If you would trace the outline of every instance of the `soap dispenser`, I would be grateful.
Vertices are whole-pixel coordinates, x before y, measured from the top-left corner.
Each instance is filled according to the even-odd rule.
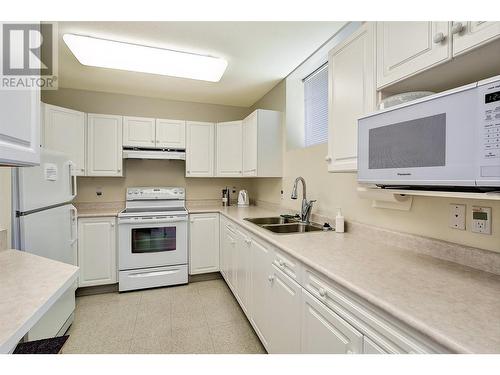
[[[344,233],[345,230],[344,225],[344,217],[343,217],[341,209],[339,207],[335,221],[335,231],[339,233]]]

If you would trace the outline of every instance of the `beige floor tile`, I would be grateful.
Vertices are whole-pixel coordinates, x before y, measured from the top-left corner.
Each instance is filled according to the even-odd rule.
[[[172,343],[172,338],[170,333],[169,335],[150,337],[133,338],[131,342],[130,353],[135,354],[160,354],[171,353]]]
[[[214,348],[208,327],[200,327],[196,328],[178,329],[172,331],[172,341],[171,352],[181,354],[207,354],[214,353]]]
[[[226,323],[237,323],[245,321],[245,317],[244,313],[236,301],[232,296],[231,299],[212,300],[208,303],[204,304],[204,310],[207,322],[210,326],[214,326]]]
[[[139,313],[135,323],[133,338],[155,337],[167,335],[169,336],[171,333],[172,325],[171,318],[171,314],[170,309],[167,313],[159,312]]]
[[[266,352],[257,336],[248,322],[243,322],[241,323],[230,323],[212,327],[210,327],[211,336],[214,346],[215,353],[219,353],[224,354],[228,353],[241,354],[264,354]]]
[[[141,291],[141,304],[157,304],[170,303],[172,298],[172,287],[161,287],[163,288],[158,288],[145,290]]]
[[[172,306],[172,316],[171,314],[172,329],[181,329],[203,327],[207,327],[207,321],[203,307],[198,305],[194,305],[190,307],[188,306],[176,307]]]

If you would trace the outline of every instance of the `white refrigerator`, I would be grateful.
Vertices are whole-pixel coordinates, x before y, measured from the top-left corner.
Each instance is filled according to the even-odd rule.
[[[76,209],[71,203],[76,195],[76,178],[72,172],[72,163],[65,154],[53,151],[42,149],[40,165],[35,167],[15,168],[13,174],[13,247],[40,256],[74,265],[77,264],[77,214]],[[64,334],[74,318],[76,282],[75,285],[66,292],[28,333],[28,341],[58,336]]]

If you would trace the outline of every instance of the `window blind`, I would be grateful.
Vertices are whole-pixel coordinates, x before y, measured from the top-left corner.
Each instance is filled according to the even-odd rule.
[[[328,67],[326,63],[303,80],[304,88],[304,102],[305,124],[305,147],[313,145],[327,142],[328,138]]]

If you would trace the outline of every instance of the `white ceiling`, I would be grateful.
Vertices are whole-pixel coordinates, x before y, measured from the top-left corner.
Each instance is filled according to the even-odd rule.
[[[59,87],[126,94],[167,99],[240,106],[251,106],[294,69],[343,26],[345,22],[59,22]],[[220,82],[215,83],[140,73],[84,66],[80,64],[62,40],[63,33],[72,33],[207,55],[224,58],[228,61],[228,67]]]

